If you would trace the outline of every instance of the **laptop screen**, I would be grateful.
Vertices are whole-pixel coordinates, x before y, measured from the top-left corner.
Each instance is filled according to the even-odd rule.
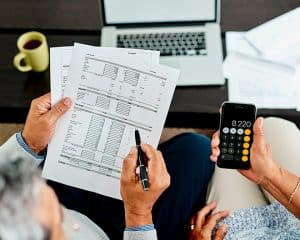
[[[125,24],[150,23],[195,22],[212,21],[216,21],[216,0],[102,0],[105,14],[105,23],[110,25]]]

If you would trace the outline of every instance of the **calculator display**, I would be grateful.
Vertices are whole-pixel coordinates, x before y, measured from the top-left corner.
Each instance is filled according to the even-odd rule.
[[[222,104],[222,109],[220,125],[220,143],[219,147],[221,152],[218,158],[217,163],[219,167],[229,168],[248,169],[250,166],[250,150],[253,138],[253,132],[252,128],[256,117],[256,109],[254,105],[249,104],[245,104],[233,103],[226,102]]]

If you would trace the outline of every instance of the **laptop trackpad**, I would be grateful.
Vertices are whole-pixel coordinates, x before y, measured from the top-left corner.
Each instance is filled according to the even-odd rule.
[[[165,60],[160,60],[160,63],[163,64],[167,65],[168,66],[173,67],[180,70],[181,64],[180,66],[180,61]]]

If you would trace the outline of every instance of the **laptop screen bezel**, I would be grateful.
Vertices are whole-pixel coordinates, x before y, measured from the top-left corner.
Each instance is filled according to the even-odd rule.
[[[178,26],[183,25],[193,25],[204,24],[210,22],[219,22],[220,20],[220,1],[222,0],[215,0],[215,18],[212,20],[192,21],[182,21],[162,22],[155,22],[151,23],[149,22],[141,23],[143,22],[133,23],[107,23],[105,11],[104,0],[99,0],[101,5],[102,19],[103,26],[107,26],[126,27],[138,27],[157,26],[170,26],[174,25]]]

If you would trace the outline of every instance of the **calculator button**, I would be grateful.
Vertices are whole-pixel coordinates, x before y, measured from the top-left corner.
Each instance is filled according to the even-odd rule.
[[[243,156],[244,155],[248,155],[249,154],[249,150],[245,149],[242,151]]]
[[[243,146],[243,148],[248,149],[250,146],[250,144],[248,143],[244,143]]]
[[[244,162],[248,161],[248,156],[243,156],[242,155],[241,160]]]
[[[240,129],[237,130],[237,133],[240,135],[242,135],[244,131],[244,130],[240,128]]]
[[[229,139],[231,140],[235,140],[236,138],[236,136],[234,135],[230,135]]]
[[[241,156],[237,155],[235,155],[234,158],[234,160],[239,161],[241,160]]]
[[[241,149],[236,149],[236,154],[241,154]]]
[[[237,139],[238,141],[242,141],[243,140],[243,136],[238,136]]]
[[[222,135],[222,139],[224,140],[228,140],[229,136],[227,135]]]
[[[223,160],[233,160],[233,156],[228,154],[223,154],[219,157]]]
[[[234,154],[234,149],[233,148],[229,148],[228,151],[229,154]]]
[[[235,143],[233,142],[229,142],[229,147],[231,147],[231,148],[235,146]]]
[[[231,128],[230,131],[231,134],[236,134],[236,129],[235,128]]]
[[[223,130],[223,134],[224,132],[225,134],[229,133],[229,129],[230,128],[227,127],[223,128],[222,132]]]
[[[244,139],[245,142],[249,142],[250,141],[250,137],[249,136],[245,136]]]
[[[223,153],[227,153],[227,148],[222,148],[221,151]]]
[[[227,147],[228,145],[228,143],[227,142],[223,142],[221,143],[222,147]]]
[[[245,135],[250,135],[251,134],[251,130],[249,129],[245,129],[245,133],[244,131]]]
[[[237,148],[238,146],[239,148],[243,145],[242,144],[241,142],[237,142],[236,146],[237,144]]]

